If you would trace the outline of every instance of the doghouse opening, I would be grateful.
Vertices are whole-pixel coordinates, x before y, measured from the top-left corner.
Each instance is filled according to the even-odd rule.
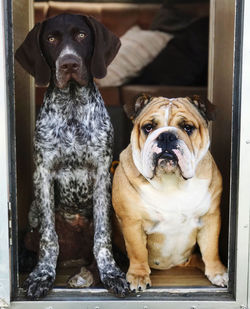
[[[170,36],[156,54],[149,60],[145,60],[138,72],[132,72],[130,76],[125,76],[122,81],[115,81],[111,79],[111,83],[97,82],[110,116],[115,131],[114,146],[114,160],[119,160],[119,154],[129,143],[132,124],[123,111],[123,104],[134,99],[140,93],[148,93],[155,96],[176,97],[183,97],[194,94],[208,96],[217,106],[217,120],[211,125],[211,151],[223,177],[223,193],[221,205],[222,221],[220,240],[220,253],[223,263],[227,266],[228,252],[228,236],[229,214],[231,134],[232,108],[229,90],[228,97],[228,104],[225,104],[225,98],[221,99],[219,93],[211,91],[211,83],[215,89],[217,83],[229,83],[220,79],[219,74],[214,76],[208,63],[208,55],[209,49],[218,52],[216,42],[209,38],[209,24],[210,2],[205,0],[186,1],[162,1],[121,1],[103,2],[63,1],[38,1],[26,3],[26,1],[13,0],[15,49],[19,46],[33,23],[33,9],[35,23],[64,12],[91,15],[95,17],[118,36],[122,37],[132,29],[148,30],[152,29],[164,32],[164,22],[169,26],[159,13],[172,6],[185,22],[170,33]],[[35,265],[37,256],[37,236],[29,231],[28,222],[28,212],[33,199],[32,178],[33,167],[32,156],[32,142],[36,118],[43,101],[43,95],[47,89],[34,86],[33,79],[16,63],[15,70],[16,121],[17,184],[18,249],[19,279],[19,287]],[[152,270],[151,276],[153,288],[190,287],[212,287],[211,283],[201,271],[192,267],[176,267],[168,270]],[[79,271],[83,261],[79,256],[67,258],[67,253],[58,263],[55,287],[66,287],[68,279]],[[165,69],[164,56],[174,70],[179,70],[179,76],[173,76],[172,83],[169,76],[164,76],[161,66]],[[193,39],[193,44],[198,44],[200,48],[185,50],[185,44],[191,44]],[[174,37],[177,41],[176,45],[171,42]],[[171,44],[172,52],[166,48]],[[125,55],[129,58],[136,56],[132,52],[131,56]],[[151,75],[157,73],[157,69],[160,77]],[[143,48],[151,44],[149,40]],[[180,50],[180,59],[176,54]],[[171,62],[170,57],[174,59],[175,63]],[[233,77],[228,73],[228,79]],[[218,62],[218,67],[223,65]],[[185,69],[181,72],[182,65]],[[210,94],[208,87],[210,82]]]

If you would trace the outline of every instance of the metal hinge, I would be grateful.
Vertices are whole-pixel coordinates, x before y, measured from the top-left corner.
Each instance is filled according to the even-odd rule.
[[[9,229],[9,246],[11,247],[13,243],[12,232],[12,211],[11,202],[8,202],[8,213]]]

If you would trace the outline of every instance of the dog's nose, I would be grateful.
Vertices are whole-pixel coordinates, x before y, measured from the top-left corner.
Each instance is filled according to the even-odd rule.
[[[164,132],[162,133],[157,137],[157,141],[165,145],[166,144],[173,142],[177,140],[177,136],[174,133],[170,132]]]
[[[63,72],[68,73],[73,73],[79,70],[79,65],[76,61],[72,59],[73,60],[68,59],[68,60],[61,63],[60,68]]]
[[[163,153],[165,151],[170,151],[174,148],[176,147],[176,143],[178,138],[177,137],[174,133],[170,132],[162,132],[157,138],[157,146],[162,149]]]
[[[80,68],[80,60],[76,56],[71,54],[67,54],[62,57],[59,57],[59,61],[58,64],[59,66],[59,70],[64,73],[76,73]]]

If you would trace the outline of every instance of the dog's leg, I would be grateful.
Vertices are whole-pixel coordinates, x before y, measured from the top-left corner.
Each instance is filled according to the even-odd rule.
[[[127,274],[127,281],[129,282],[131,291],[142,291],[151,286],[150,273],[151,271],[148,264],[148,251],[146,247],[147,239],[146,235],[141,224],[141,220],[134,218],[128,218],[126,222],[126,220],[121,221],[121,225],[125,241],[128,257],[129,255],[130,265]]]
[[[211,283],[215,285],[224,287],[228,285],[228,275],[227,270],[220,260],[219,253],[219,237],[221,221],[220,216],[219,205],[220,199],[216,197],[214,203],[218,203],[216,207],[211,207],[211,211],[209,211],[206,215],[202,217],[202,228],[198,231],[197,239],[205,266],[205,274],[211,282]]]
[[[34,175],[34,182],[36,206],[39,208],[40,238],[39,262],[35,268],[25,281],[24,286],[26,288],[28,297],[35,299],[46,295],[51,288],[55,279],[55,270],[59,249],[57,235],[55,231],[54,197],[53,178],[49,169],[42,164],[41,164],[36,167]]]
[[[143,206],[133,186],[128,183],[128,179],[125,175],[122,164],[120,164],[115,171],[112,194],[113,204],[123,235],[130,264],[126,277],[130,285],[130,289],[136,291],[143,290],[151,286],[150,275],[150,268],[148,262],[147,236],[142,225],[143,218],[140,210],[141,210]]]
[[[111,181],[110,176],[108,171],[108,167],[103,166],[98,169],[94,189],[93,202],[94,206],[93,210],[94,220],[94,253],[97,263],[100,274],[101,280],[105,287],[106,288],[119,296],[125,296],[129,291],[127,282],[124,274],[117,266],[114,260],[112,252],[111,237],[111,197],[110,193],[111,189]]]

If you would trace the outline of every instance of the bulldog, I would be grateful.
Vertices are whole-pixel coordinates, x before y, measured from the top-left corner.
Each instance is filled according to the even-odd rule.
[[[123,235],[130,264],[126,277],[132,291],[141,291],[151,286],[150,275],[151,269],[168,269],[174,266],[183,266],[192,265],[204,270],[205,274],[212,284],[223,287],[228,285],[228,275],[227,270],[220,260],[218,249],[218,243],[221,223],[220,212],[220,201],[222,190],[222,177],[209,150],[210,141],[209,136],[208,121],[214,119],[214,106],[209,102],[203,101],[197,96],[190,98],[178,98],[152,97],[143,95],[139,97],[133,109],[125,107],[134,124],[131,136],[131,144],[120,154],[120,163],[115,172],[113,183],[113,205]],[[194,252],[197,243],[199,246],[202,259],[198,259]]]

